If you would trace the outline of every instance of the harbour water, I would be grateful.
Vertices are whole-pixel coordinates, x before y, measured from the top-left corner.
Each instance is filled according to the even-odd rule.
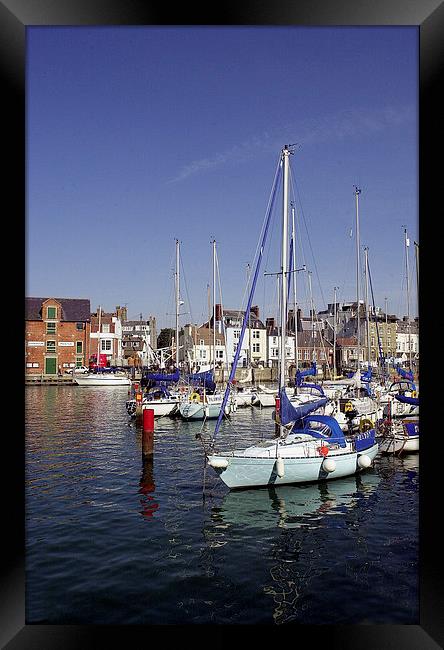
[[[165,418],[156,420],[153,457],[142,458],[142,432],[126,415],[127,388],[55,386],[31,386],[26,391],[26,622],[56,624],[335,624],[419,624],[418,531],[418,496],[419,454],[397,458],[377,456],[374,467],[355,477],[333,480],[327,483],[230,492],[205,463],[201,442],[195,437],[202,430],[202,422]],[[221,427],[220,436],[262,435],[272,431],[271,409],[240,409]],[[204,424],[204,431],[213,431],[214,421]]]

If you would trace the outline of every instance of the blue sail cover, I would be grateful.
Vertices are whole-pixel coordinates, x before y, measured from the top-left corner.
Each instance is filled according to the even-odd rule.
[[[296,407],[291,403],[284,388],[280,392],[280,422],[284,425],[293,422],[302,425],[302,421],[304,417],[323,406],[327,403],[328,399],[325,397],[315,401],[316,402],[308,402]]]
[[[161,392],[164,397],[170,397],[170,394],[168,390],[165,385],[159,384],[154,386],[153,386],[145,396],[145,399],[149,400],[153,400],[154,398],[154,394],[160,392]]]
[[[405,403],[412,405],[419,406],[419,398],[415,398],[402,395],[395,395],[396,400],[400,402]]]
[[[397,372],[400,376],[413,382],[414,379],[412,371],[407,371],[403,369],[398,365],[397,367],[396,365],[396,370]]]
[[[302,371],[298,369],[296,375],[296,385],[300,387],[302,380],[303,377],[313,375],[314,377],[317,373],[317,369],[316,362],[312,361],[312,367]]]
[[[370,366],[365,373],[361,374],[361,381],[365,381],[367,382],[371,380],[372,376],[372,369]]]
[[[180,373],[178,369],[174,373],[170,374],[160,373],[147,373],[144,378],[151,381],[166,382],[175,382],[179,381]]]
[[[319,392],[321,396],[325,396],[325,394],[321,385],[310,383],[302,383],[298,386],[301,388],[311,388],[315,389]]]
[[[187,375],[187,380],[192,383],[203,385],[211,391],[213,391],[216,389],[216,385],[214,381],[214,370],[210,370],[199,373],[191,374]]]

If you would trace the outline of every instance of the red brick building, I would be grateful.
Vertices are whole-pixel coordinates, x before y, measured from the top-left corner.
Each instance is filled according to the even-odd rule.
[[[85,299],[45,298],[36,298],[26,297],[25,302],[25,373],[29,375],[33,374],[44,375],[55,375],[66,370],[88,364],[90,353],[90,336],[91,328],[90,301]]]

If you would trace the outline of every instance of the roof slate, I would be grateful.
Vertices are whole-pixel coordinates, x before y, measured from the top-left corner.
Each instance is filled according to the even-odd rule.
[[[42,304],[47,300],[53,299],[61,304],[62,310],[62,320],[66,321],[81,322],[90,321],[91,316],[90,303],[90,299],[79,299],[48,297],[43,298],[37,297],[25,297],[25,320],[32,321],[42,321]]]

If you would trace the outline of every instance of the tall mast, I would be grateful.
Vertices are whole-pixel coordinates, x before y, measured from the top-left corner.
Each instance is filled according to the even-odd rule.
[[[336,377],[336,345],[337,323],[337,315],[336,311],[337,299],[336,295],[337,287],[334,287],[334,321],[333,344],[333,368],[334,374],[333,378],[335,381]]]
[[[216,360],[215,355],[216,345],[215,341],[216,331],[215,326],[216,328],[216,312],[215,314],[216,306],[216,240],[213,240],[212,244],[213,256],[213,368],[215,373],[216,365]]]
[[[387,297],[385,297],[385,330],[386,350],[388,354],[389,352],[391,356],[391,348],[389,349],[387,344],[388,338],[388,316]]]
[[[179,241],[180,240],[176,239],[176,266],[175,279],[176,301],[176,321],[175,325],[176,333],[175,358],[176,368],[180,367],[179,366],[179,311],[180,281],[179,258]]]
[[[248,315],[248,343],[249,347],[248,366],[251,367],[252,353],[251,327],[251,309]],[[250,264],[247,264],[247,279],[248,295],[250,292],[250,283],[251,275]]]
[[[314,359],[315,351],[314,330],[314,312],[312,292],[312,285],[311,278],[312,272],[308,271],[309,290],[310,298],[310,302],[311,324],[311,329],[312,351],[312,362]]]
[[[297,277],[296,260],[296,242],[295,219],[295,209],[292,203],[292,238],[293,244],[292,253],[293,271],[294,275],[293,282],[293,301],[294,331],[294,347],[295,369],[296,373],[298,369],[298,348],[297,325],[297,292],[296,281]]]
[[[100,365],[100,344],[101,318],[101,306],[99,306],[98,313],[98,332],[97,353],[97,369],[99,369]]]
[[[287,301],[286,272],[288,267],[287,254],[288,232],[288,214],[289,178],[289,161],[290,151],[286,144],[282,150],[283,172],[283,207],[282,230],[281,272],[281,319],[280,358],[281,363],[280,372],[279,389],[284,388],[286,375],[286,333]]]
[[[415,255],[416,269],[417,289],[418,295],[419,293],[419,244],[416,242],[414,242],[415,248]]]
[[[359,200],[358,198],[361,191],[356,185],[355,187],[356,215],[356,279],[357,301],[357,368],[360,369],[360,244],[359,221]]]
[[[365,280],[366,278],[365,288],[366,315],[367,342],[368,354],[368,368],[371,364],[371,355],[370,328],[369,307],[368,284],[369,278],[368,255],[368,247],[364,247],[365,257]]]
[[[410,316],[410,296],[409,273],[409,267],[408,250],[410,243],[409,239],[407,236],[407,231],[404,227],[405,243],[406,267],[406,276],[407,298],[407,317],[408,337],[409,359],[410,370],[412,367],[412,360],[411,339]]]

